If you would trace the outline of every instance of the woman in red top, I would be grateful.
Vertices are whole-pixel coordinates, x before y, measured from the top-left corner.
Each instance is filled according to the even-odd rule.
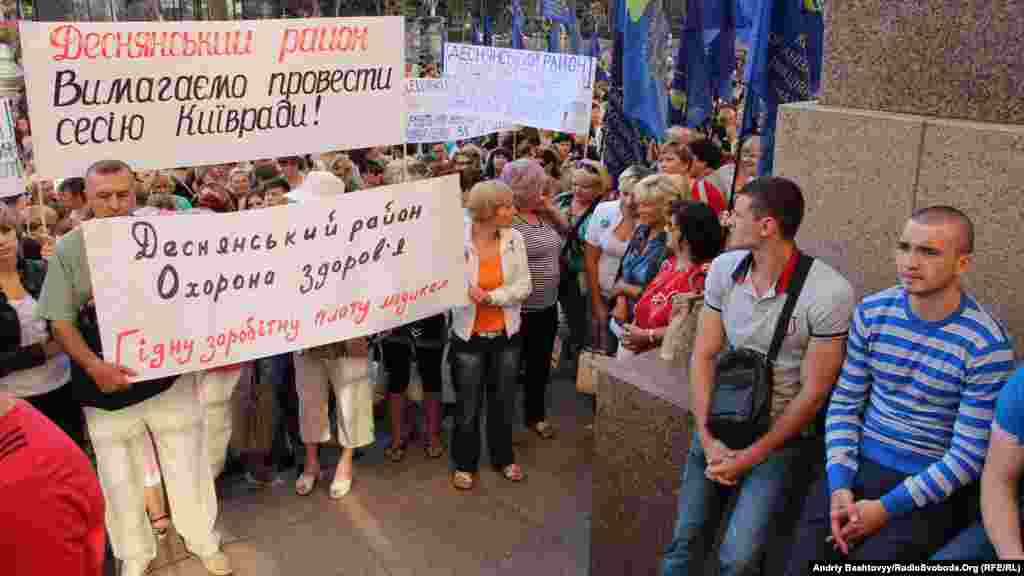
[[[663,264],[659,273],[647,287],[635,306],[633,323],[625,326],[618,357],[644,352],[659,345],[672,316],[673,295],[703,291],[704,278],[712,260],[721,252],[724,244],[724,232],[713,209],[703,203],[682,200],[674,202],[671,207],[671,217],[666,229],[670,236],[667,248],[674,253]]]

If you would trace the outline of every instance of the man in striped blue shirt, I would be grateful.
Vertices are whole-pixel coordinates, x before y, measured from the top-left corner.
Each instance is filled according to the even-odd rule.
[[[1013,370],[1013,348],[1003,328],[961,288],[961,279],[970,267],[973,248],[973,227],[968,217],[954,207],[938,206],[916,211],[904,228],[895,252],[901,285],[865,298],[853,315],[844,366],[830,402],[826,422],[827,476],[809,495],[790,560],[789,574],[805,574],[811,561],[836,561],[842,554],[854,560],[916,561],[926,559],[956,532],[953,494],[980,477],[997,395]]]

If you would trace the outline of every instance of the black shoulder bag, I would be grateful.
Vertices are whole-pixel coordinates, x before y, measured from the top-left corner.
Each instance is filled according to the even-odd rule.
[[[788,290],[787,299],[778,319],[767,356],[750,348],[741,348],[729,351],[720,356],[715,366],[715,386],[712,394],[708,418],[708,428],[712,435],[731,449],[738,450],[749,446],[770,429],[773,388],[773,367],[784,340],[789,322],[813,261],[812,257],[801,253]]]

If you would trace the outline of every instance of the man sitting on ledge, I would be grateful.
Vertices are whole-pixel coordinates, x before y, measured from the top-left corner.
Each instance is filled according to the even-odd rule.
[[[970,269],[974,229],[968,217],[954,207],[938,206],[916,211],[904,228],[895,252],[901,285],[865,298],[854,314],[844,367],[831,399],[826,421],[827,477],[810,491],[791,556],[788,573],[793,576],[805,574],[811,561],[837,561],[841,554],[858,561],[924,561],[948,540],[957,528],[952,495],[980,477],[996,398],[1013,368],[1013,347],[1000,325],[961,288],[961,277]]]
[[[749,348],[767,355],[800,255],[794,240],[804,213],[804,198],[796,183],[782,178],[766,177],[751,182],[738,192],[733,213],[729,216],[730,247],[738,249],[715,258],[705,283],[705,306],[700,315],[690,368],[691,408],[697,422],[683,470],[676,529],[664,558],[662,576],[705,575],[704,560],[717,534],[725,504],[734,490],[739,492],[719,554],[720,576],[752,576],[760,573],[765,552],[794,486],[795,469],[805,466],[816,443],[807,436],[819,410],[824,407],[842,365],[845,340],[855,299],[849,282],[821,260],[814,260],[796,303],[774,366],[770,430],[747,448],[732,451],[711,433],[707,424],[717,355],[728,347]]]

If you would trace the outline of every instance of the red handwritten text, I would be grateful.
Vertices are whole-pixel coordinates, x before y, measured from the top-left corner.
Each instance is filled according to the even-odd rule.
[[[86,59],[145,59],[157,57],[231,56],[252,55],[254,32],[237,30],[233,31],[171,31],[154,32],[146,31],[112,32],[93,32],[83,33],[75,24],[63,24],[52,27],[50,34],[50,45],[57,50],[52,57],[55,61]]]
[[[357,49],[364,51],[368,50],[369,37],[368,27],[364,26],[360,28],[337,25],[322,25],[314,27],[290,28],[285,29],[281,42],[278,63],[283,62],[287,56],[297,53],[318,53],[345,52]]]
[[[299,337],[300,321],[296,319],[288,320],[257,320],[251,315],[240,329],[229,328],[217,335],[207,337],[207,350],[200,358],[200,364],[208,364],[215,359],[219,352],[223,352],[223,358],[228,359],[231,355],[231,349],[234,344],[244,344],[248,342],[254,342],[258,339],[272,336],[276,333],[284,337],[286,342],[293,342]]]
[[[420,298],[432,294],[441,290],[448,286],[448,280],[441,280],[422,287],[414,291],[403,291],[386,297],[380,308],[383,309],[393,308],[395,315],[402,316],[406,312],[408,305],[415,302]]]
[[[134,356],[138,366],[147,366],[154,369],[163,367],[169,355],[180,365],[186,365],[191,361],[194,349],[194,341],[190,339],[181,339],[173,338],[167,343],[162,342],[150,343],[142,333],[142,329],[130,329],[118,333],[115,355],[115,362],[120,365],[124,365],[125,358]]]
[[[319,327],[333,323],[347,318],[357,325],[362,324],[368,316],[370,309],[370,300],[364,300],[362,301],[355,301],[348,305],[343,305],[333,308],[321,309],[315,314],[314,323],[314,327]]]

